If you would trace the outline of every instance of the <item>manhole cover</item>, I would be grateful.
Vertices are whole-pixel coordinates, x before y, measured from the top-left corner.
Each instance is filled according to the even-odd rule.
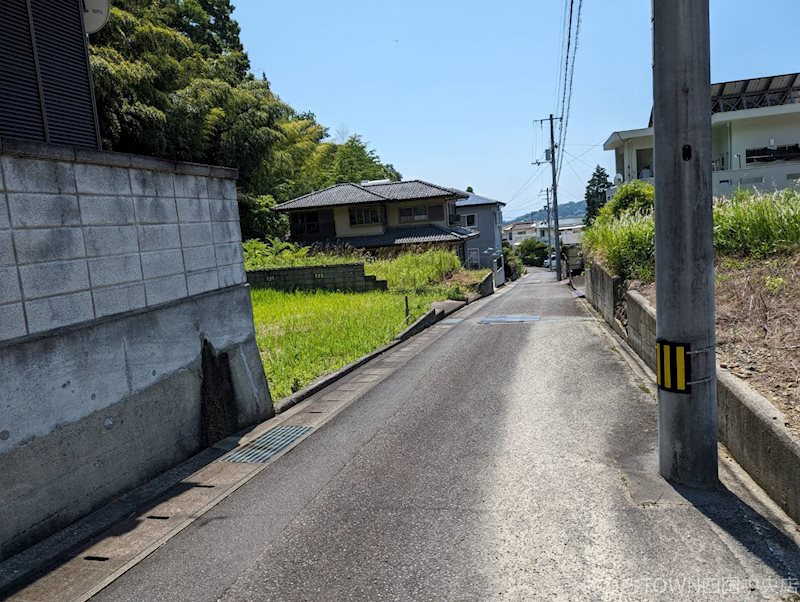
[[[486,324],[508,323],[531,322],[536,322],[540,320],[540,316],[528,315],[506,315],[502,316],[492,316],[486,317],[480,320],[479,323]]]
[[[279,426],[263,434],[241,447],[233,450],[220,460],[235,463],[264,463],[312,429],[312,427],[298,426]]]

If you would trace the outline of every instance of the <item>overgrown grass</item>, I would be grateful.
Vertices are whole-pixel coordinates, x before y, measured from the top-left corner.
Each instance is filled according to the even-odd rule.
[[[393,259],[369,261],[365,264],[365,274],[376,276],[380,280],[386,280],[390,290],[399,291],[410,291],[421,292],[435,283],[440,283],[455,272],[462,268],[457,256],[453,252],[443,250],[432,249],[419,253],[406,253]]]
[[[454,252],[434,249],[402,255],[394,259],[374,260],[366,256],[326,253],[311,254],[307,248],[274,241],[268,245],[255,241],[247,241],[245,254],[247,269],[264,269],[270,267],[325,265],[350,261],[365,261],[365,272],[389,283],[389,292],[354,293],[323,291],[306,291],[288,292],[265,289],[252,289],[253,310],[258,345],[274,400],[280,399],[306,386],[321,375],[333,372],[389,342],[411,322],[418,318],[429,309],[432,302],[447,299],[463,299],[479,285],[490,270],[463,270]],[[410,318],[405,320],[405,296],[409,299]]]
[[[314,253],[310,247],[305,247],[275,239],[266,242],[254,239],[243,242],[244,265],[247,271],[263,270],[276,268],[332,265],[365,261],[361,255],[350,249],[344,249],[337,251]]]
[[[255,289],[251,292],[257,341],[273,398],[278,400],[306,386],[319,376],[335,371],[392,340],[406,326],[404,295],[390,292],[344,293],[323,291],[309,292],[285,292],[268,289]],[[428,310],[433,301],[441,299],[441,295],[431,294],[409,295],[411,320],[415,320]]]
[[[584,232],[583,245],[585,255],[592,261],[596,261],[612,272],[626,279],[634,279],[649,282],[653,280],[655,275],[655,229],[652,213],[636,213],[609,220],[596,220],[594,224]]]
[[[765,257],[772,255],[790,253],[800,248],[800,191],[792,188],[771,193],[761,193],[740,190],[729,199],[717,199],[714,210],[714,235],[715,249],[720,255]]]
[[[791,253],[800,249],[800,191],[792,189],[768,193],[740,190],[730,198],[716,198],[714,208],[714,244],[717,255],[721,257],[763,257]],[[609,270],[625,278],[651,282],[655,276],[655,236],[654,219],[652,213],[624,213],[619,217],[615,217],[603,207],[597,219],[584,233],[584,253],[592,261],[597,261]]]

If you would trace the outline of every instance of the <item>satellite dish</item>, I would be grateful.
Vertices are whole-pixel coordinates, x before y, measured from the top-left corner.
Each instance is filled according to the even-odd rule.
[[[109,0],[82,0],[84,15],[84,25],[86,34],[92,34],[102,29],[107,24],[109,13]]]
[[[618,186],[619,185],[624,181],[624,175],[617,173],[614,179],[614,184]]]

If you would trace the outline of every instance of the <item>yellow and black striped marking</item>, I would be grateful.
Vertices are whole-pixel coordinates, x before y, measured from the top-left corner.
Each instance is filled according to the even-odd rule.
[[[690,346],[684,343],[675,343],[662,340],[657,340],[657,383],[659,388],[671,392],[687,394],[691,392],[691,355],[689,354]]]

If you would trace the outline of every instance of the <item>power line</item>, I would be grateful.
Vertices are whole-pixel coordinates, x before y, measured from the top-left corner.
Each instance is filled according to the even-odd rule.
[[[560,176],[560,171],[563,164],[563,153],[567,134],[571,105],[574,76],[574,70],[578,47],[581,24],[581,17],[583,0],[578,0],[577,11],[575,17],[575,28],[573,49],[571,56],[569,52],[569,42],[565,66],[564,79],[564,89],[562,92],[562,108],[561,115],[563,119],[560,123],[559,137],[558,172]],[[572,38],[572,3],[575,0],[571,0],[570,15],[570,28],[569,37]]]

